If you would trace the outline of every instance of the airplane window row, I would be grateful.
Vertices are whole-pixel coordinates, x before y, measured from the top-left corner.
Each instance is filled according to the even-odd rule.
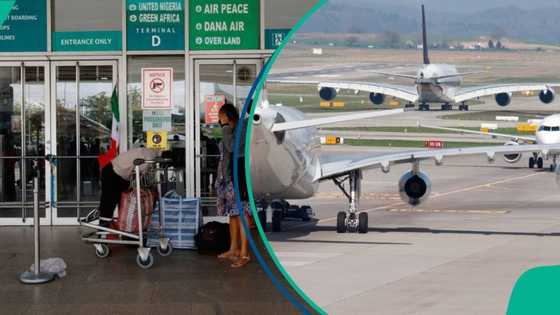
[[[553,127],[541,125],[538,130],[541,131],[560,131],[560,126],[557,126]]]

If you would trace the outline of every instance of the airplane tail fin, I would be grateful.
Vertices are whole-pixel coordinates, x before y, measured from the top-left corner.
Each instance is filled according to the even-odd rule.
[[[422,15],[422,36],[423,56],[423,64],[428,65],[426,64],[430,64],[429,56],[428,51],[427,32],[426,28],[426,24],[425,11],[424,5],[423,3],[421,7]]]

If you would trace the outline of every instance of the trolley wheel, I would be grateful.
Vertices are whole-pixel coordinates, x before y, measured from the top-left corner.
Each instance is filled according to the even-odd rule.
[[[366,212],[361,212],[360,214],[359,212],[358,223],[358,232],[363,234],[368,232],[368,213]]]
[[[166,249],[164,249],[160,246],[157,247],[158,254],[161,256],[168,256],[172,253],[173,249],[170,242],[169,242]]]
[[[105,244],[99,244],[100,248],[100,250],[97,246],[93,246],[95,247],[95,252],[97,257],[102,258],[106,258],[110,255],[110,251],[109,247]]]
[[[153,266],[154,260],[153,256],[150,252],[146,260],[142,260],[141,256],[138,254],[136,258],[137,265],[141,268],[144,269],[148,269]]]
[[[347,229],[346,222],[346,212],[342,211],[339,211],[337,215],[337,225],[336,227],[337,233],[345,233]]]

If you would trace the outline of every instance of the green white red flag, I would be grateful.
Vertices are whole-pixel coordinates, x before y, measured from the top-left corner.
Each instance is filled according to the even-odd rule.
[[[120,136],[119,131],[119,122],[120,120],[118,99],[117,86],[115,86],[112,93],[111,100],[112,122],[111,134],[110,145],[109,149],[104,153],[100,154],[98,158],[99,164],[101,169],[105,166],[109,164],[118,154],[119,140]]]

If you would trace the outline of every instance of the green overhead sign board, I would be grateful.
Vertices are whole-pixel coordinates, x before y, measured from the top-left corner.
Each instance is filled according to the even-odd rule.
[[[260,49],[260,0],[189,0],[189,50],[235,50]]]
[[[0,32],[0,52],[43,52],[47,50],[46,0],[0,0],[0,17],[1,21]]]
[[[184,29],[185,25],[184,16],[184,0],[126,0],[127,23],[127,49],[137,51],[178,50],[185,50],[185,39]]]
[[[265,48],[268,49],[274,49],[278,48],[287,36],[290,31],[290,29],[266,29],[265,32]]]
[[[120,31],[91,31],[89,32],[54,32],[52,36],[52,49],[55,51],[117,51],[122,49],[121,41],[122,35]]]

